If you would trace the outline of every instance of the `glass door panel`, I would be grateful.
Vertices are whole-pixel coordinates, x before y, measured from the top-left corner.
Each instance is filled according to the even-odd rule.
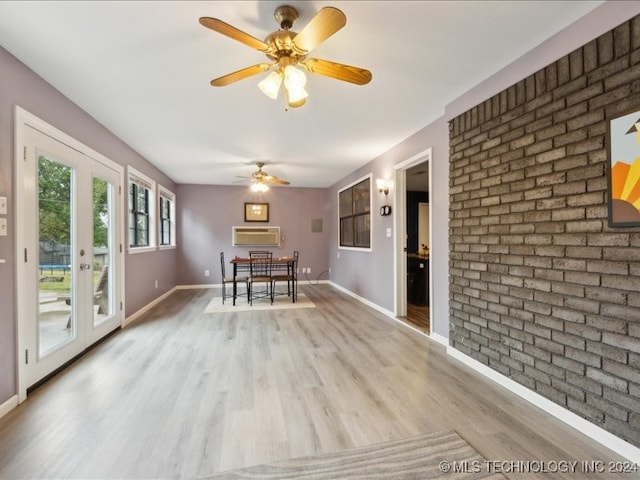
[[[93,324],[96,326],[107,320],[113,313],[112,290],[113,279],[108,272],[113,271],[112,262],[113,256],[112,251],[114,243],[113,226],[114,207],[113,202],[114,186],[106,180],[93,176],[93,303]]]
[[[25,147],[24,172],[20,192],[24,212],[19,221],[24,243],[24,261],[20,263],[19,284],[21,347],[24,351],[21,381],[28,388],[60,367],[120,325],[122,318],[121,278],[122,264],[120,229],[122,201],[120,195],[122,172],[105,163],[93,159],[46,134],[27,126],[25,130]]]
[[[76,337],[76,327],[73,294],[76,278],[72,263],[73,240],[72,221],[74,213],[72,198],[75,172],[73,168],[40,154],[37,161],[38,177],[38,264],[37,332],[38,358],[44,357]]]

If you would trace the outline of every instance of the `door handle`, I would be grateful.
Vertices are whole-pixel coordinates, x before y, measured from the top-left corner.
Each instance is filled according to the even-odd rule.
[[[87,263],[80,263],[80,270],[82,271],[86,270],[90,270],[91,269],[91,265]]]

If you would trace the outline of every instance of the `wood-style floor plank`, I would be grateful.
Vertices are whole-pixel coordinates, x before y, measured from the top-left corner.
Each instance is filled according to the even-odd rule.
[[[62,372],[31,393],[27,401],[0,420],[0,478],[198,478],[219,471],[416,436],[436,431],[455,430],[481,454],[492,460],[613,460],[621,458],[448,356],[443,346],[326,285],[309,285],[300,288],[316,304],[316,308],[270,311],[203,313],[209,301],[220,292],[207,289],[178,290],[138,321],[102,342]],[[556,474],[552,478],[594,478],[598,476]],[[509,478],[533,478],[511,474]]]

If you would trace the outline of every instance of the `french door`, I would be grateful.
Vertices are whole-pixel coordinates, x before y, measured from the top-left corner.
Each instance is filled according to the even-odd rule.
[[[24,144],[20,199],[23,216],[19,230],[24,249],[19,270],[19,323],[19,343],[25,357],[21,359],[20,384],[26,389],[60,367],[120,325],[122,320],[120,231],[122,227],[121,168],[92,158],[30,125],[24,125],[22,129]]]

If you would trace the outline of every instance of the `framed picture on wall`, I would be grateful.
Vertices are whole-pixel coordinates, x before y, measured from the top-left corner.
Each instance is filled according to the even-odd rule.
[[[619,227],[640,226],[640,108],[609,119],[607,135],[608,147],[608,222],[610,227]]]
[[[244,222],[269,222],[269,203],[244,203]]]

